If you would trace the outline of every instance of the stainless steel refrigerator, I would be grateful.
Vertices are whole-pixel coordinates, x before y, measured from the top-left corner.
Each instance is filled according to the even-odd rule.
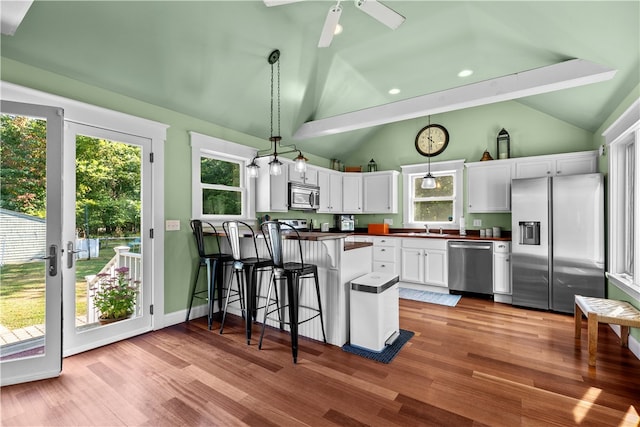
[[[603,178],[601,174],[589,174],[512,180],[512,279],[513,305],[570,313],[574,311],[574,294],[603,298],[605,290],[604,263],[604,199]]]

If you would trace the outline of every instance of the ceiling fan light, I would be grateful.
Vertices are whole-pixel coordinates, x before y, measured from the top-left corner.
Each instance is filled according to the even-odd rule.
[[[318,48],[326,47],[330,46],[338,25],[338,22],[342,12],[342,9],[339,3],[330,8],[325,21],[320,37],[318,44]]]
[[[405,21],[405,17],[399,14],[393,10],[375,0],[355,0],[355,6],[375,19],[392,29],[396,29]]]
[[[269,171],[270,175],[274,176],[278,176],[282,174],[282,163],[278,160],[276,156],[275,155],[273,159],[269,164]]]
[[[432,189],[436,188],[436,181],[434,177],[432,176],[430,172],[422,179],[421,188],[424,189]]]

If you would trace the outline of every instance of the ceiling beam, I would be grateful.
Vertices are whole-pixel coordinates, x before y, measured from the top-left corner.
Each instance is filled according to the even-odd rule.
[[[608,80],[614,77],[617,70],[582,59],[573,59],[556,64],[445,90],[369,108],[304,123],[292,137],[298,140],[340,133],[436,114],[551,92]]]

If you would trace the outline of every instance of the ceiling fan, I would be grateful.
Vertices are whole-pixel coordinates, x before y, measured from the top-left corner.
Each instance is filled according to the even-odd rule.
[[[376,0],[354,0],[355,6],[375,19],[392,29],[396,29],[405,21],[405,17],[399,14],[390,8],[381,3]],[[342,8],[340,4],[342,0],[337,0],[337,3],[330,8],[325,21],[317,47],[328,47],[331,43],[342,12]],[[263,0],[267,7],[276,6],[303,1],[305,0]]]

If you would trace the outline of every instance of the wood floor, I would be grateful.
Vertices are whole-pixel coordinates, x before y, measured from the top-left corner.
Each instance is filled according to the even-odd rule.
[[[342,351],[337,347],[302,338],[298,364],[292,364],[288,334],[268,329],[262,351],[257,349],[256,331],[251,346],[246,346],[242,322],[237,318],[225,325],[225,334],[207,330],[205,318],[174,326],[64,359],[60,378],[1,388],[1,425],[96,425],[105,426],[128,425],[174,426],[180,425],[321,426],[484,426],[637,426],[640,419],[640,361],[627,349],[620,348],[618,337],[605,325],[600,326],[597,368],[589,368],[586,344],[586,321],[583,326],[581,344],[575,340],[572,316],[520,309],[464,296],[455,308],[401,299],[400,327],[416,333],[389,365],[375,362]]]

